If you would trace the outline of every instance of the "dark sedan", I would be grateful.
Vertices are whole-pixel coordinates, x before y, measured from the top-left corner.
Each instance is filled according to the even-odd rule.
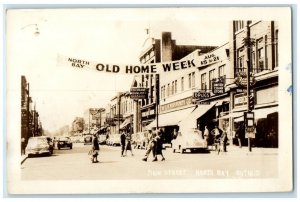
[[[59,138],[59,139],[57,143],[57,146],[59,150],[62,148],[67,148],[65,147],[72,149],[73,144],[72,143],[71,139],[68,137],[63,137]]]

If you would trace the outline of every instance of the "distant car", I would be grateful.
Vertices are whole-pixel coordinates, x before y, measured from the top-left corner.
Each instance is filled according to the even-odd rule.
[[[84,144],[92,144],[92,135],[85,135],[84,138]]]
[[[208,148],[207,141],[202,137],[202,133],[200,130],[196,129],[185,129],[183,130],[178,132],[178,135],[176,139],[172,140],[172,146],[173,152],[179,151],[180,153],[184,153],[187,149],[191,151],[201,150],[205,150]]]
[[[53,143],[51,139],[51,138],[43,136],[40,136],[36,137],[30,137],[28,141],[28,143],[26,147],[25,152],[28,156],[33,155],[43,154],[47,154],[49,155],[53,154]]]
[[[134,136],[135,148],[140,149],[146,149],[149,141],[149,136],[148,138],[149,133],[147,132],[138,132],[140,133],[136,133]]]
[[[110,145],[115,146],[120,146],[121,145],[121,141],[120,138],[121,134],[113,134],[110,139]]]
[[[99,144],[103,145],[106,144],[106,135],[99,135]]]
[[[65,148],[67,147],[71,149],[72,149],[73,144],[72,143],[71,139],[68,137],[60,137],[57,143],[57,146],[60,151],[61,148]]]

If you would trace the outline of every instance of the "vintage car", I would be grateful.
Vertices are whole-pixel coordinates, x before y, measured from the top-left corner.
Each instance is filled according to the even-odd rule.
[[[207,141],[202,137],[202,133],[200,130],[196,129],[185,129],[183,130],[178,132],[178,135],[176,139],[172,140],[172,146],[173,152],[179,151],[181,153],[187,152],[185,151],[188,150],[192,152],[198,150],[205,150],[208,148]]]
[[[68,137],[60,137],[57,143],[57,146],[60,151],[61,148],[65,148],[67,147],[71,149],[72,149],[73,144],[70,138]]]
[[[28,141],[28,143],[25,149],[25,153],[29,156],[33,155],[46,154],[50,155],[53,154],[53,143],[51,139],[51,138],[43,136],[39,136],[37,137],[30,137]]]

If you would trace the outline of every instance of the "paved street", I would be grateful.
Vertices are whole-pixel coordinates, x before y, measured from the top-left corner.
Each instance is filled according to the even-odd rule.
[[[120,157],[120,147],[105,146],[101,145],[99,163],[91,163],[88,153],[91,145],[84,145],[81,143],[75,143],[72,150],[67,148],[60,150],[55,149],[53,156],[37,157],[28,158],[21,166],[22,170],[22,180],[78,180],[121,179],[190,179],[213,178],[223,179],[226,178],[268,178],[277,176],[277,155],[273,153],[264,155],[263,151],[250,153],[244,152],[246,148],[243,148],[243,152],[228,148],[229,152],[218,155],[214,152],[208,153],[173,153],[170,149],[164,150],[166,161],[160,161],[160,156],[158,162],[152,162],[152,156],[145,162],[141,160],[145,154],[145,150],[134,149],[134,156],[128,155],[125,157]]]

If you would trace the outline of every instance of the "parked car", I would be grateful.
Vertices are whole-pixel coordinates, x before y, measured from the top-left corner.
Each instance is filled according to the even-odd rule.
[[[106,144],[106,135],[99,135],[99,144],[103,145]]]
[[[71,149],[72,149],[73,144],[70,138],[71,137],[60,137],[58,141],[57,146],[60,151],[61,148],[65,148],[67,147]]]
[[[85,135],[84,138],[84,142],[85,146],[87,144],[92,144],[92,138],[93,140],[92,135]]]
[[[205,150],[208,148],[207,141],[202,137],[202,133],[200,130],[196,129],[185,129],[183,130],[178,132],[178,135],[176,139],[172,140],[172,146],[173,152],[179,151],[180,153],[184,153],[187,149],[191,151],[201,150]]]
[[[25,153],[29,156],[31,155],[46,154],[50,155],[53,154],[53,143],[51,139],[51,138],[43,136],[39,136],[37,137],[31,137],[28,139],[28,143],[25,149]]]

